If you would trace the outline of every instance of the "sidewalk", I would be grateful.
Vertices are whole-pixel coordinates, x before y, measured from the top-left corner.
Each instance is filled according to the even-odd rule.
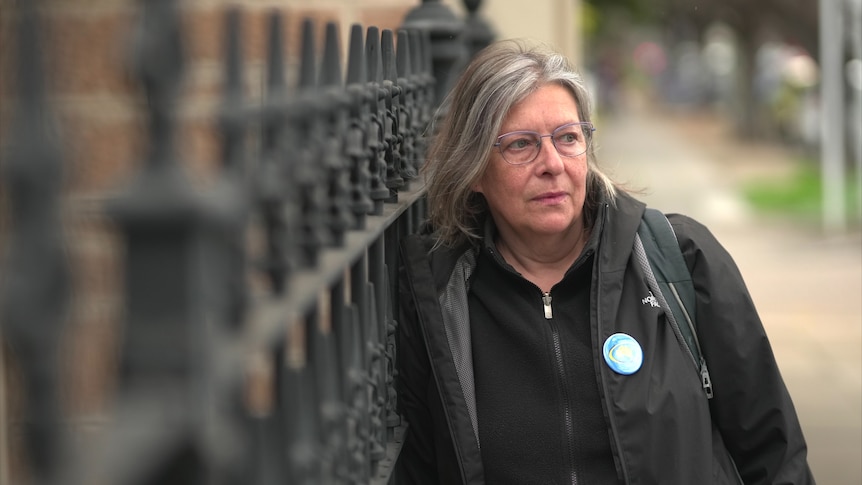
[[[755,176],[779,176],[787,172],[786,153],[776,147],[747,145],[732,138],[725,127],[713,119],[695,116],[665,115],[641,108],[600,121],[596,135],[598,161],[615,180],[644,191],[639,198],[662,211],[685,213],[708,225],[737,261],[757,305],[798,412],[809,446],[809,461],[819,485],[857,485],[862,483],[862,302],[862,238],[857,230],[848,234],[825,236],[816,228],[771,220],[753,212],[740,197],[739,183]]]

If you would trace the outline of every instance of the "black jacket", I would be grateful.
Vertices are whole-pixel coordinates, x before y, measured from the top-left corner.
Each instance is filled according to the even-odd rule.
[[[689,357],[660,312],[642,302],[648,291],[641,267],[632,260],[632,245],[645,205],[623,194],[614,203],[600,207],[596,227],[601,229],[593,270],[590,321],[599,388],[617,470],[623,484],[814,484],[807,462],[807,449],[795,411],[775,362],[769,342],[748,291],[732,258],[705,227],[685,216],[669,215],[695,285],[697,331],[712,379],[714,398],[708,401]],[[402,253],[401,295],[398,334],[397,378],[399,408],[409,427],[395,473],[401,483],[479,484],[485,482],[476,431],[469,322],[463,317],[476,249],[471,247],[431,249],[434,240],[428,236],[412,236],[406,239]],[[644,362],[639,372],[625,377],[598,363],[603,362],[601,346],[607,337],[618,332],[628,333],[643,345]]]

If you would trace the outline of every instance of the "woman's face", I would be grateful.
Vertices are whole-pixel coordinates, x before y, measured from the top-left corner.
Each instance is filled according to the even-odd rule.
[[[506,162],[497,147],[492,147],[489,163],[482,176],[472,189],[484,195],[497,228],[503,238],[513,237],[526,240],[551,235],[562,235],[573,230],[579,234],[582,229],[582,211],[585,199],[587,167],[587,153],[572,158],[559,156],[549,137],[544,137],[538,154],[533,162],[515,166]],[[542,87],[514,106],[503,121],[500,134],[523,130],[533,131],[543,135],[549,134],[562,125],[580,120],[576,103],[573,96],[567,88],[557,84],[549,84]]]

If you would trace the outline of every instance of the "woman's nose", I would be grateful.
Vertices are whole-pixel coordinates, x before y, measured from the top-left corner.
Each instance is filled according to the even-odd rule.
[[[562,171],[564,164],[562,157],[558,152],[552,141],[549,139],[547,140],[542,140],[539,146],[538,162],[536,165],[540,168],[540,172],[560,173]]]

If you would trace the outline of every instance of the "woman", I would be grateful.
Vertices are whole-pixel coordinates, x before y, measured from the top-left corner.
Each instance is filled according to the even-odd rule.
[[[588,97],[581,79],[558,54],[510,41],[494,44],[477,55],[449,94],[423,170],[427,186],[429,229],[404,241],[398,346],[399,407],[409,427],[395,472],[401,483],[584,484],[813,484],[806,458],[806,447],[798,420],[751,298],[732,259],[705,227],[682,215],[669,216],[696,288],[697,333],[712,376],[714,398],[708,399],[684,349],[667,324],[662,309],[650,303],[643,267],[633,262],[632,246],[645,206],[615,186],[597,167],[592,149]],[[634,367],[622,369],[602,353],[606,340],[621,333],[640,349]]]

